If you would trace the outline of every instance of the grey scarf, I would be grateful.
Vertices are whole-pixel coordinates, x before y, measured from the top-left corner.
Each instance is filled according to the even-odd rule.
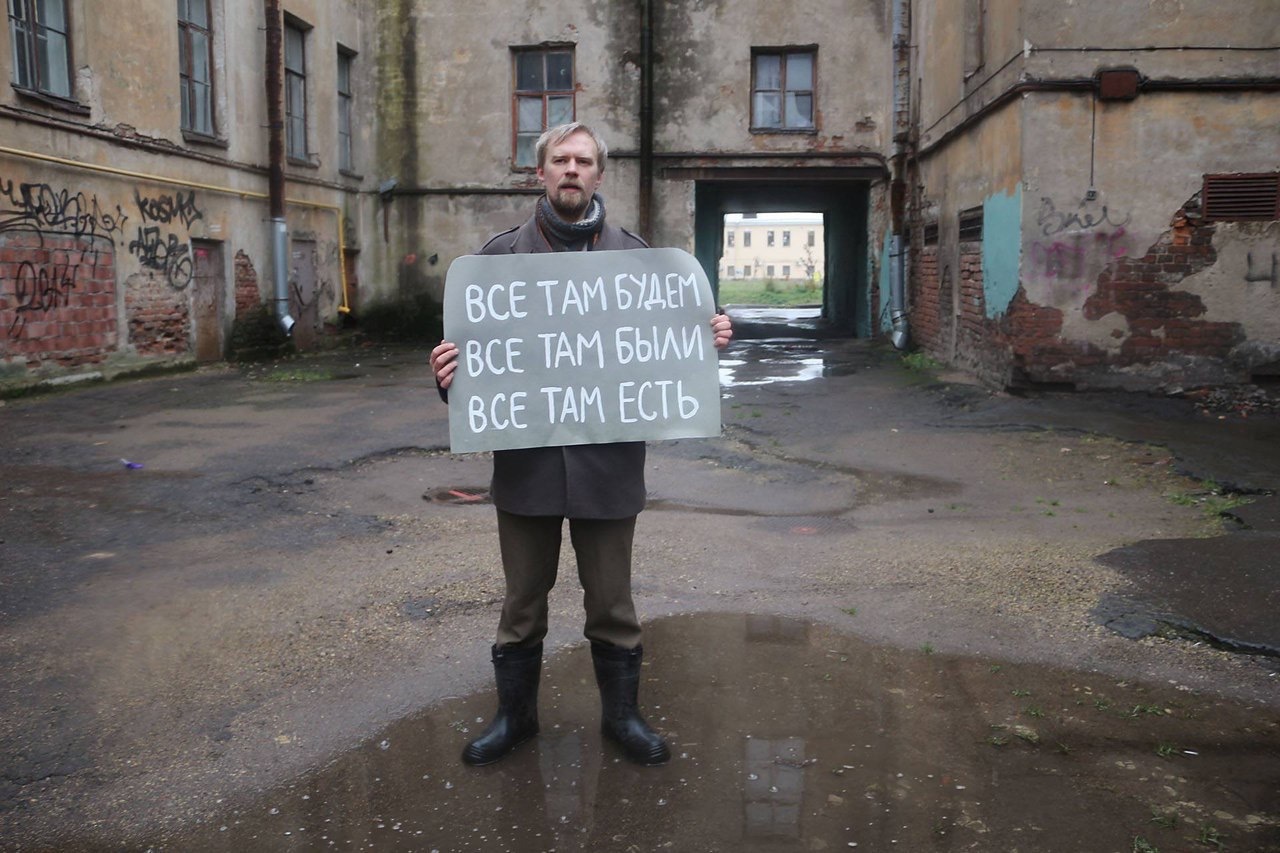
[[[572,249],[581,248],[595,237],[601,230],[605,216],[604,200],[597,192],[592,198],[585,217],[577,222],[567,222],[558,215],[545,195],[539,198],[536,208],[536,219],[544,234],[559,249]]]

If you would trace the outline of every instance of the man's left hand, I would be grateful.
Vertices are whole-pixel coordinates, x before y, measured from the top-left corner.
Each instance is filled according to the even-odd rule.
[[[719,313],[712,317],[711,321],[711,327],[713,331],[713,341],[716,349],[723,349],[728,345],[733,335],[732,326],[732,322],[727,314]]]

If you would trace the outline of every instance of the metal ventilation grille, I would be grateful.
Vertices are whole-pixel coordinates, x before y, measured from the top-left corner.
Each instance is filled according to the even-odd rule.
[[[1205,218],[1211,220],[1280,220],[1280,173],[1264,174],[1205,175],[1202,195]]]

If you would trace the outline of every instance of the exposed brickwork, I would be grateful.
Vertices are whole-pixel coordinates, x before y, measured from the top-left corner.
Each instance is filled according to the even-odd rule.
[[[959,274],[959,313],[957,329],[957,354],[963,354],[964,363],[976,367],[982,365],[985,360],[983,356],[989,346],[989,331],[985,316],[985,299],[983,289],[983,278],[981,245],[976,243],[964,243],[960,245]]]
[[[950,292],[942,293],[937,245],[926,245],[919,248],[912,266],[915,272],[909,284],[909,319],[912,337],[918,345],[928,351],[939,353],[948,345],[949,321],[951,306]]]
[[[101,362],[118,345],[114,247],[109,240],[57,235],[15,232],[0,236],[0,358],[24,361],[30,370],[53,364],[70,367]]]
[[[173,289],[163,277],[147,274],[133,276],[128,280],[125,296],[125,309],[128,325],[129,341],[141,355],[179,355],[189,351],[191,338],[191,322],[187,291]]]
[[[955,329],[955,363],[996,384],[1061,383],[1088,386],[1161,384],[1204,381],[1207,375],[1227,381],[1248,379],[1231,360],[1233,349],[1246,339],[1239,323],[1205,321],[1206,307],[1198,295],[1177,289],[1180,282],[1217,262],[1213,241],[1215,226],[1188,215],[1185,207],[1174,216],[1170,229],[1140,257],[1118,257],[1108,264],[1088,286],[1090,294],[1081,307],[1084,319],[1097,322],[1110,315],[1120,315],[1126,323],[1116,336],[1123,341],[1113,350],[1088,341],[1063,339],[1064,318],[1061,309],[1031,303],[1021,286],[1003,316],[992,320],[985,316],[980,244],[960,244],[958,277],[959,315]],[[912,336],[920,346],[942,358],[951,360],[951,295],[938,246],[925,246],[917,252],[911,291]]]
[[[1223,359],[1245,338],[1239,324],[1200,320],[1206,309],[1199,296],[1172,288],[1184,279],[1213,264],[1217,260],[1212,241],[1215,228],[1213,224],[1192,223],[1181,210],[1175,217],[1170,230],[1140,258],[1121,258],[1099,276],[1096,290],[1083,305],[1085,319],[1095,320],[1115,311],[1128,320],[1129,334],[1112,362],[1120,366],[1161,361],[1177,355]]]
[[[258,274],[249,256],[242,250],[238,250],[235,255],[234,270],[235,319],[240,320],[247,316],[258,308],[262,301]]]

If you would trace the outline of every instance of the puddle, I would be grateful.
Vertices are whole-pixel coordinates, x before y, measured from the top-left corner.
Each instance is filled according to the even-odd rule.
[[[493,709],[489,692],[447,702],[394,725],[321,769],[202,825],[154,839],[153,849],[192,851],[290,850],[559,851],[997,850],[1060,851],[1096,850],[1271,849],[1280,844],[1280,715],[1166,686],[1142,686],[1094,674],[869,646],[823,625],[770,616],[704,614],[656,620],[645,627],[648,657],[641,696],[650,721],[669,735],[674,759],[660,768],[634,768],[601,742],[589,651],[581,646],[551,655],[545,668],[541,704],[543,734],[492,768],[464,768],[457,755]]]

